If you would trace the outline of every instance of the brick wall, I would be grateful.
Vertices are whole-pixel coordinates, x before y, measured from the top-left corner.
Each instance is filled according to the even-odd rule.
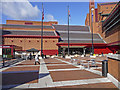
[[[101,11],[101,14],[109,14],[113,9],[116,5],[117,4],[111,4],[103,5],[97,4],[97,15],[95,12],[95,8],[94,3],[92,6],[90,1],[89,8],[89,12],[86,16],[85,23],[85,25],[89,25],[91,30],[92,30],[91,25],[92,19],[91,12],[91,8],[94,8],[93,15],[93,33],[96,33],[102,32],[98,30],[102,30],[97,26],[100,26],[102,24],[99,25],[99,21],[100,23],[101,21],[106,19],[106,16],[104,16],[104,17],[99,14]],[[97,20],[98,22],[96,22],[96,17],[98,17]],[[89,15],[88,16],[88,14],[89,14]],[[102,33],[100,33],[100,34],[101,34]]]
[[[4,45],[15,45],[23,48],[21,49],[24,50],[25,50],[33,48],[40,50],[41,48],[41,39],[39,38],[4,38]],[[57,42],[58,44],[58,39],[53,39],[49,38],[47,39],[43,39],[43,49],[46,50],[58,50],[58,48],[56,44]]]
[[[108,58],[108,73],[109,73],[120,82],[120,61],[119,61],[112,59]]]
[[[20,25],[41,25],[42,22],[40,21],[23,21],[19,20],[21,21],[17,20],[8,20],[7,19],[6,24],[13,24],[17,25],[15,24]],[[56,21],[51,21],[47,22],[43,22],[43,25],[50,26],[53,24],[58,24],[58,22]]]

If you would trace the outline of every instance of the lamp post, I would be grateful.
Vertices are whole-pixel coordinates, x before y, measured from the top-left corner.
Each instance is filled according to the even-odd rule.
[[[92,20],[91,24],[92,34],[92,56],[94,54],[94,50],[93,41],[93,12],[94,8],[91,9]]]

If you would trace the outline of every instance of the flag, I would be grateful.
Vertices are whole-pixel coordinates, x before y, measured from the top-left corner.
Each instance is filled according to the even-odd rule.
[[[42,21],[44,18],[44,12],[43,3],[42,6]]]
[[[68,10],[68,14],[70,18],[71,17],[70,12],[70,10]]]

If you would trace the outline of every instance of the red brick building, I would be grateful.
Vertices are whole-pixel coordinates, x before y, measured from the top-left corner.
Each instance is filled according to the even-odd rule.
[[[113,53],[116,53],[116,51],[119,52],[120,50],[120,40],[119,36],[120,32],[120,13],[119,15],[120,9],[120,2],[115,2],[103,3],[99,3],[97,4],[97,8],[95,8],[94,1],[95,0],[90,0],[89,8],[89,12],[86,17],[85,24],[86,26],[90,26],[90,29],[92,29],[91,23],[92,24],[93,24],[93,32],[99,34],[106,43],[108,48],[111,50],[112,50]],[[91,12],[91,8],[94,8],[93,15],[93,21],[92,23],[91,17],[92,19]]]
[[[1,28],[3,32],[2,34],[3,38],[3,43],[4,47],[2,48],[5,48],[5,46],[10,46],[10,48],[6,48],[3,53],[6,53],[11,52],[11,55],[13,55],[13,51],[25,51],[29,49],[34,48],[40,50],[41,50],[41,22],[33,21],[23,21],[11,20],[7,20],[6,24],[2,24],[2,27]],[[44,55],[53,55],[58,54],[58,48],[56,44],[57,42],[58,44],[58,40],[59,36],[56,33],[54,28],[53,28],[52,24],[57,24],[57,22],[44,22],[43,37],[43,51]],[[15,48],[12,47],[15,46]]]
[[[93,23],[93,27],[94,35],[93,33],[94,52],[95,54],[99,54],[103,53],[106,54],[111,53],[115,53],[120,50],[120,42],[119,38],[120,28],[120,13],[119,15],[120,9],[120,2],[116,3],[98,3],[98,8],[93,10],[93,22],[91,22],[91,8],[95,8],[94,6],[94,2],[90,2],[90,9],[88,14],[87,15],[86,20],[85,22],[86,26],[82,26],[72,25],[69,26],[70,34],[70,54],[90,54],[92,45],[92,38],[91,27],[91,23]],[[34,48],[40,50],[41,50],[41,22],[37,21],[27,21],[11,20],[7,20],[6,23],[1,25],[0,29],[2,32],[2,39],[3,45],[2,45],[4,49],[3,52],[5,54],[9,54],[13,55],[15,51],[21,51],[23,52],[29,49]],[[46,55],[53,55],[64,52],[65,51],[67,55],[68,43],[67,39],[68,41],[67,34],[68,35],[67,31],[68,27],[67,25],[58,25],[58,22],[54,21],[49,21],[51,22],[43,22],[43,53]]]

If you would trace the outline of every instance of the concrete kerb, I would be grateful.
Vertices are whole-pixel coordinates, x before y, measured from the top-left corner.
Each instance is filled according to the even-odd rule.
[[[38,86],[41,87],[54,86],[53,83],[53,81],[50,75],[45,63],[43,59],[41,59],[40,63],[41,63],[39,71],[39,75]],[[45,64],[42,64],[43,63]]]

